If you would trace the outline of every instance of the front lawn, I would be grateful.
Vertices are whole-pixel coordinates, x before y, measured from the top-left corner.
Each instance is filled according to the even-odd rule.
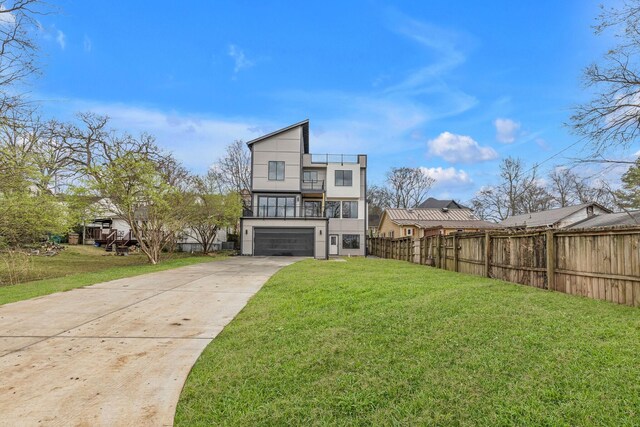
[[[305,260],[279,271],[205,350],[187,380],[176,413],[176,425],[579,425],[638,425],[640,418],[640,310],[638,309],[390,260],[353,258],[345,262]]]
[[[143,254],[132,254],[128,256],[116,256],[101,249],[90,246],[69,246],[58,255],[51,257],[33,256],[26,280],[21,284],[0,286],[0,305],[88,285],[131,276],[174,268],[198,263],[211,261],[215,258],[221,259],[225,255],[211,256],[199,256],[186,253],[168,253],[158,265],[150,265]],[[5,273],[0,263],[0,284]]]

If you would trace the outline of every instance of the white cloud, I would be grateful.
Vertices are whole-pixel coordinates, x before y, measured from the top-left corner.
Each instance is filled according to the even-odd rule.
[[[92,42],[90,38],[86,35],[84,36],[83,45],[84,51],[88,53],[92,51]]]
[[[468,136],[458,135],[447,132],[443,132],[437,137],[427,142],[429,155],[438,156],[451,163],[474,163],[496,159],[499,155],[493,148],[480,146],[475,140]]]
[[[517,133],[520,128],[521,124],[510,119],[502,118],[497,118],[494,122],[496,129],[496,138],[499,142],[504,143],[512,143],[516,140]]]
[[[0,5],[0,25],[2,25],[11,26],[15,24],[16,20],[15,15],[12,13],[7,11],[6,7],[4,5]]]
[[[421,170],[428,176],[436,180],[435,181],[434,188],[438,188],[463,187],[472,184],[471,176],[466,171],[452,167],[447,168],[439,167],[434,167],[430,168],[422,167]]]
[[[244,51],[234,44],[230,44],[228,47],[228,54],[234,61],[234,75],[243,69],[249,68],[253,66],[254,62],[248,59],[245,54]]]
[[[56,41],[59,44],[60,48],[64,50],[66,46],[66,37],[64,33],[60,30],[57,30]]]

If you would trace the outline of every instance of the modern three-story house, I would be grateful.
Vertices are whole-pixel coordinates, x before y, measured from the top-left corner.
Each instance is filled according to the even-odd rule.
[[[332,255],[365,255],[367,219],[366,192],[367,155],[327,154],[310,154],[309,149],[309,121],[305,120],[248,142],[251,155],[251,178],[250,201],[241,219],[241,253],[245,255],[268,256],[307,256],[324,259]]]

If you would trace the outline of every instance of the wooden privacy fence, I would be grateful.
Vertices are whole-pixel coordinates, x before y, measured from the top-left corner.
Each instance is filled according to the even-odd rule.
[[[398,259],[458,272],[488,277],[531,286],[634,306],[640,306],[640,227],[610,229],[554,230],[508,233],[501,231],[478,233],[458,233],[445,236],[431,236],[418,239],[404,238],[397,239],[383,238],[369,238],[368,243],[369,254],[385,258]]]

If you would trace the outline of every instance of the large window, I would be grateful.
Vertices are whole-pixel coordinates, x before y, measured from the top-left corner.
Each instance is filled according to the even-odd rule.
[[[260,196],[258,206],[258,216],[263,217],[295,217],[295,197],[269,196]]]
[[[322,210],[322,202],[320,201],[305,201],[304,204],[304,211],[305,217],[321,217],[322,215],[321,208]]]
[[[316,171],[304,171],[303,174],[303,181],[305,182],[314,183],[318,181],[318,172]]]
[[[342,218],[358,218],[358,202],[356,201],[343,201],[342,204]]]
[[[335,186],[352,186],[352,171],[350,170],[336,170],[335,173]]]
[[[359,249],[360,247],[360,235],[354,234],[343,234],[342,237],[342,248],[345,249]]]
[[[285,161],[268,161],[268,180],[276,180],[280,181],[284,180],[285,176]]]
[[[340,202],[338,201],[330,201],[326,203],[325,207],[326,211],[326,217],[329,218],[340,218]]]

